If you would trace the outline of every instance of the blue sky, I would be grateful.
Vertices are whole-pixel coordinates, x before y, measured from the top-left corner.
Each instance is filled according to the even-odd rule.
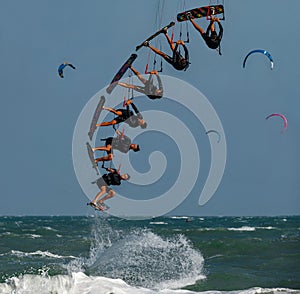
[[[77,182],[72,163],[72,138],[75,125],[80,112],[91,97],[108,84],[125,59],[134,51],[134,47],[154,31],[157,1],[139,0],[115,1],[32,1],[9,0],[0,2],[0,90],[2,103],[0,121],[2,140],[0,156],[1,162],[1,198],[0,215],[74,215],[91,213],[91,209],[85,206],[87,199]],[[252,1],[225,0],[226,19],[223,23],[224,33],[221,56],[206,47],[197,32],[190,25],[190,68],[185,72],[177,72],[168,65],[164,64],[164,73],[184,80],[202,91],[215,108],[222,122],[226,134],[228,154],[226,170],[218,191],[208,203],[202,207],[197,206],[199,191],[195,191],[173,214],[210,215],[275,215],[300,214],[299,152],[300,148],[299,130],[300,126],[299,110],[300,102],[298,85],[299,81],[297,50],[300,43],[299,22],[290,11],[299,11],[300,5],[298,0],[282,1],[278,0]],[[270,51],[275,63],[274,71],[270,70],[268,61],[263,55],[249,58],[246,69],[242,68],[243,57],[251,50],[260,48]],[[166,0],[162,22],[166,24],[173,20],[183,1]],[[266,122],[264,118],[272,112],[280,112],[287,116],[289,123],[288,130],[283,136],[280,132],[283,123],[278,119]],[[76,71],[68,70],[62,80],[57,75],[57,65],[67,60],[77,67]],[[142,49],[135,64],[138,69],[144,68],[148,53]],[[186,0],[186,9],[199,6],[199,0]],[[137,104],[141,110],[148,107],[150,102],[145,98]],[[157,108],[168,107],[168,101],[157,101]],[[204,171],[210,162],[204,160]],[[207,26],[205,19],[198,23]],[[206,6],[210,1],[202,1]],[[282,11],[288,11],[287,17]]]

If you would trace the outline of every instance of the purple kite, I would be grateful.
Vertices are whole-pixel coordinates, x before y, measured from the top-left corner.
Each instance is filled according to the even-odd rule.
[[[288,123],[287,118],[282,114],[278,113],[274,113],[269,115],[265,118],[268,119],[269,119],[269,118],[274,116],[278,116],[282,118],[284,122],[284,127],[282,131],[283,134],[286,130],[288,125]]]

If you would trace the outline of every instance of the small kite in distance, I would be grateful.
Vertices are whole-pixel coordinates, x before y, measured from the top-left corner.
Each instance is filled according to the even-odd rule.
[[[261,53],[268,57],[270,61],[271,65],[271,69],[275,68],[274,67],[274,64],[273,59],[271,55],[268,51],[261,49],[256,49],[258,50],[253,50],[248,53],[245,58],[243,62],[243,68],[245,68],[246,62],[249,56],[253,54],[254,53]]]
[[[216,133],[218,135],[218,139],[217,142],[219,143],[221,139],[221,136],[219,132],[215,130],[210,130],[206,132],[207,136],[209,133]]]
[[[70,66],[71,68],[76,69],[73,65],[67,62],[65,62],[61,64],[58,68],[58,73],[61,78],[64,78],[63,73],[63,71],[66,66]]]
[[[282,131],[283,134],[286,130],[288,125],[288,123],[287,118],[282,114],[278,113],[274,113],[269,115],[265,118],[268,119],[271,117],[278,116],[282,118],[284,123],[284,127]]]

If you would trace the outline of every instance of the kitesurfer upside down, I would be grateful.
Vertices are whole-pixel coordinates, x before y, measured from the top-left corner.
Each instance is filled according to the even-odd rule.
[[[101,161],[103,162],[106,161],[111,161],[113,158],[113,150],[115,149],[123,153],[127,153],[129,150],[133,150],[135,152],[139,151],[140,149],[138,144],[132,144],[130,138],[122,133],[118,130],[116,130],[117,137],[109,137],[101,140],[105,140],[105,146],[101,146],[99,147],[93,148],[93,151],[106,151],[108,155],[98,158],[96,158],[95,161],[97,163]]]
[[[158,99],[162,97],[163,95],[163,89],[162,82],[158,74],[158,71],[154,70],[152,70],[149,74],[149,78],[145,79],[136,69],[131,66],[130,68],[132,71],[138,78],[143,84],[145,86],[134,85],[121,82],[117,84],[120,85],[126,88],[132,89],[138,92],[142,93],[146,95],[151,99]],[[158,83],[158,88],[154,85],[153,76],[156,76]]]
[[[185,45],[183,40],[178,40],[175,46],[172,40],[169,36],[167,31],[167,27],[166,27],[161,30],[161,31],[166,37],[170,47],[173,53],[173,56],[171,57],[165,53],[154,47],[150,45],[148,41],[145,41],[143,45],[150,48],[153,51],[157,54],[161,56],[170,64],[176,69],[179,70],[185,70],[188,68],[189,64],[189,55],[187,47]],[[182,46],[184,50],[185,54],[184,58],[180,53],[179,50],[179,45],[183,45]]]
[[[131,99],[126,102],[126,108],[124,109],[118,109],[116,110],[112,108],[108,107],[103,107],[103,109],[107,110],[117,115],[117,117],[111,121],[107,122],[103,122],[99,124],[96,124],[97,127],[102,126],[108,126],[118,124],[122,122],[126,123],[131,127],[135,128],[139,126],[143,129],[147,127],[147,124],[140,113],[137,108],[133,103]],[[134,115],[133,110],[132,112],[129,108],[130,103],[136,115]]]
[[[96,183],[100,190],[92,201],[88,204],[94,208],[98,210],[105,210],[104,201],[105,201],[115,196],[115,191],[109,186],[114,185],[121,185],[121,181],[124,180],[126,181],[130,179],[130,177],[127,173],[122,175],[115,169],[111,168],[106,168],[106,171],[110,172],[107,174],[105,174],[94,182],[92,183]],[[100,198],[106,193],[107,193],[104,197]]]
[[[194,19],[190,18],[189,19],[190,21],[193,25],[198,32],[199,30],[199,32],[209,48],[213,49],[217,49],[220,45],[222,39],[223,33],[223,28],[220,22],[219,18],[212,18],[208,27],[207,28],[206,32],[196,23]],[[217,32],[215,30],[214,22],[217,22],[219,27],[219,34],[217,34]],[[222,54],[219,51],[220,55]]]

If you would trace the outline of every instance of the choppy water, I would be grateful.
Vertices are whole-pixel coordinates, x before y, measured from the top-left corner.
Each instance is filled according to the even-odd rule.
[[[300,293],[300,217],[192,217],[188,223],[186,217],[167,217],[141,221],[130,221],[104,216],[99,215],[94,217],[0,217],[0,293],[160,293],[200,293],[206,291],[210,293],[220,292],[225,293]]]

